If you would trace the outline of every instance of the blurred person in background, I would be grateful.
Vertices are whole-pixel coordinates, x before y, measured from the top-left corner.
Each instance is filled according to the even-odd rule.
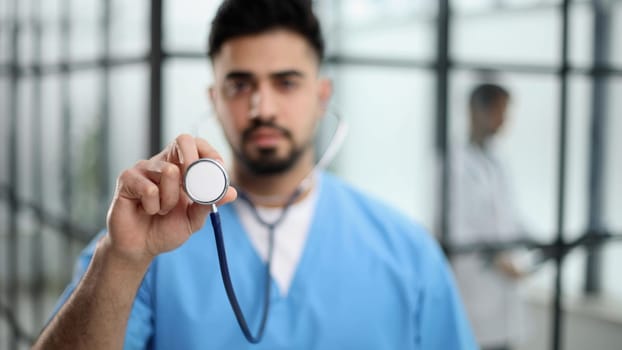
[[[469,103],[470,126],[468,143],[452,152],[450,167],[450,223],[451,233],[449,237],[452,246],[457,247],[457,253],[452,256],[452,263],[462,297],[478,343],[484,350],[509,349],[521,340],[524,332],[523,311],[517,289],[517,283],[527,274],[529,256],[523,249],[478,252],[472,251],[459,253],[460,247],[506,243],[527,238],[519,216],[508,176],[499,158],[495,155],[494,142],[507,118],[510,94],[504,87],[494,84],[480,84],[471,91]]]
[[[57,311],[40,336],[35,349],[327,349],[472,349],[476,348],[449,266],[433,237],[406,216],[315,167],[314,136],[333,90],[330,81],[319,74],[324,53],[321,29],[308,0],[224,0],[213,22],[208,46],[215,80],[208,93],[234,156],[231,171],[235,189],[230,187],[219,208],[234,285],[253,332],[264,310],[269,310],[264,336],[257,345],[249,344],[239,329],[220,278],[212,228],[204,223],[211,207],[192,203],[180,185],[188,168],[197,159],[207,157],[221,160],[218,152],[202,139],[182,134],[153,158],[142,160],[119,176],[107,220],[107,231],[81,254],[75,277],[60,300]]]

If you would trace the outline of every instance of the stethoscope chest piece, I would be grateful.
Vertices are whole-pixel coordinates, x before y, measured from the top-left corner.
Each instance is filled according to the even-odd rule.
[[[184,189],[191,200],[197,203],[207,205],[215,204],[224,197],[229,186],[229,178],[223,166],[215,160],[208,158],[201,158],[190,165],[186,171],[184,179]]]

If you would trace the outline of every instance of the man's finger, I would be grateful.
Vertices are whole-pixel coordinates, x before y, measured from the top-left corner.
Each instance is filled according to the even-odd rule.
[[[195,138],[193,136],[186,134],[182,134],[175,139],[173,148],[170,153],[170,155],[172,158],[172,162],[180,165],[182,177],[184,175],[189,165],[199,159],[199,154]]]
[[[217,152],[215,148],[210,145],[205,139],[200,138],[196,138],[195,140],[200,158],[210,158],[215,160],[224,165],[223,159],[222,159],[221,155]]]
[[[192,203],[188,208],[188,214],[189,226],[192,233],[196,232],[204,226],[207,215],[211,212],[211,206],[204,205],[196,203]]]
[[[225,195],[217,204],[218,206],[223,205],[227,203],[231,202],[237,199],[237,191],[234,187],[230,186],[229,187]]]
[[[181,187],[181,171],[178,165],[168,162],[156,160],[151,160],[139,162],[137,166],[141,172],[158,186],[160,199],[160,209],[159,214],[164,215],[174,208],[178,204]]]
[[[156,214],[160,209],[159,189],[157,185],[145,176],[137,169],[134,168],[124,171],[119,178],[119,183],[118,196],[122,198],[131,200],[140,203],[145,212],[150,215]]]

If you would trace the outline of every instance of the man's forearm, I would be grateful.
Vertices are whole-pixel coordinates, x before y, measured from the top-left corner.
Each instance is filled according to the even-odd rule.
[[[108,237],[104,237],[98,246],[91,262],[85,274],[75,290],[41,334],[33,349],[121,349],[123,345],[127,322],[137,291],[150,262],[130,262],[115,254],[110,247]]]

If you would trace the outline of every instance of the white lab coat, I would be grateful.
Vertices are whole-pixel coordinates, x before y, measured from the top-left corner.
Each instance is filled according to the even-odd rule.
[[[522,238],[525,231],[521,225],[507,177],[498,159],[489,151],[477,146],[471,144],[453,151],[450,164],[450,230],[450,241],[455,245],[481,243],[505,242]],[[494,267],[491,258],[478,253],[470,253],[453,257],[452,262],[460,291],[477,340],[482,347],[515,344],[523,334],[522,319],[523,309],[520,304],[516,281],[503,274],[499,269]]]

